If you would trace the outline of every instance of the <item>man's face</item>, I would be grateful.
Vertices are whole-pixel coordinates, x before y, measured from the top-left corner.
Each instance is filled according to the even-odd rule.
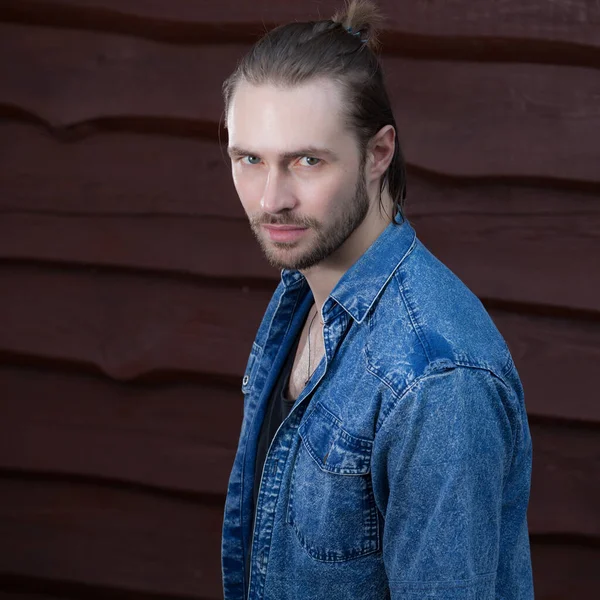
[[[239,84],[230,103],[227,121],[234,184],[253,230],[269,262],[277,268],[307,269],[320,263],[335,253],[365,218],[369,205],[358,144],[343,117],[341,91],[335,83],[320,79],[299,86],[282,88],[269,84],[254,86],[244,82]]]

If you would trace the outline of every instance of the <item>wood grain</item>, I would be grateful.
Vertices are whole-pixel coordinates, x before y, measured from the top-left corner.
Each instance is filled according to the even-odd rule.
[[[35,261],[159,271],[215,277],[279,279],[277,271],[268,266],[251,234],[218,145],[214,142],[132,134],[103,134],[74,143],[59,143],[31,126],[10,123],[0,127],[0,138],[13,145],[0,167],[0,258],[23,261]],[[600,242],[600,204],[596,195],[550,188],[514,186],[445,180],[413,172],[409,176],[409,199],[407,211],[422,241],[481,297],[590,311],[599,311],[600,277],[593,261]]]
[[[451,214],[444,216],[415,217],[412,222],[421,240],[479,296],[490,299],[600,312],[600,277],[595,267],[596,250],[600,247],[600,215],[513,215]],[[192,216],[180,217],[154,215],[123,217],[110,217],[35,215],[4,215],[0,223],[0,258],[27,262],[109,267],[209,277],[279,280],[279,272],[268,265],[245,219],[200,218]]]
[[[528,512],[529,531],[533,534],[578,535],[600,542],[600,518],[597,508],[600,502],[600,482],[597,476],[600,465],[600,428],[570,427],[559,424],[541,423],[531,422],[530,427],[533,445],[533,465],[530,500]]]
[[[146,379],[174,381],[197,380],[199,376],[217,376],[237,383],[245,367],[250,347],[272,291],[248,284],[226,287],[191,279],[157,277],[150,274],[22,267],[4,266],[0,310],[5,322],[0,334],[0,352],[5,362],[60,366],[102,374],[113,380],[127,382]],[[595,368],[600,358],[600,323],[594,321],[517,313],[495,308],[490,312],[511,350],[526,390],[528,408],[533,414],[577,421],[599,421],[593,388]]]
[[[552,65],[475,63],[432,61],[387,57],[384,61],[401,140],[408,162],[421,168],[452,176],[541,178],[598,184],[597,140],[600,135],[597,98],[600,93],[600,80],[593,69]],[[0,76],[4,83],[0,96],[0,107],[38,116],[52,128],[61,130],[84,124],[83,132],[92,127],[149,128],[179,135],[182,131],[215,136],[222,113],[221,85],[247,46],[174,46],[127,37],[83,31],[60,30],[0,24]],[[11,68],[15,61],[22,65],[20,69]]]
[[[528,412],[533,415],[600,424],[595,391],[594,366],[600,359],[600,325],[597,321],[578,320],[553,316],[531,315],[491,308],[490,314],[507,342],[523,384]]]
[[[0,415],[0,469],[89,478],[115,483],[124,483],[177,493],[195,494],[200,498],[204,496],[224,496],[241,426],[242,396],[239,386],[177,382],[148,385],[114,383],[106,379],[59,371],[5,367],[0,368]]]
[[[302,4],[289,2],[273,3],[268,0],[258,0],[251,5],[241,1],[209,3],[172,0],[168,3],[132,0],[4,0],[0,16],[25,21],[123,31],[172,40],[199,41],[208,37],[215,40],[246,35],[258,35],[271,25],[300,20],[328,18],[341,6],[339,0],[326,0]],[[415,0],[380,0],[379,5],[386,16],[385,49],[399,45],[405,48],[416,45],[420,38],[435,38],[430,44],[448,39],[464,40],[475,53],[481,44],[504,42],[513,46],[521,41],[536,42],[561,42],[574,45],[599,46],[600,9],[593,0],[576,0],[560,4],[538,1],[531,2],[480,0],[475,4],[466,4],[464,0],[427,1]]]
[[[127,217],[70,217],[5,215],[0,223],[0,258],[22,261],[51,262],[79,265],[90,265],[211,277],[248,279],[261,278],[277,281],[280,277],[279,271],[269,266],[262,254],[246,220],[185,216],[177,217],[154,215]]]
[[[48,595],[37,594],[23,593],[16,591],[14,592],[0,591],[0,600],[66,600],[66,597],[60,598],[55,595],[50,596]]]
[[[253,292],[242,283],[230,287],[190,280],[176,280],[140,274],[98,272],[91,268],[72,271],[68,270],[24,269],[4,267],[0,308],[4,323],[0,333],[0,352],[5,360],[49,361],[55,365],[68,365],[92,372],[101,373],[117,381],[128,381],[143,377],[172,377],[205,375],[230,377],[242,374],[254,335],[270,296],[270,290],[260,289]]]
[[[78,215],[157,215],[245,217],[232,183],[229,160],[225,154],[226,143],[185,137],[124,132],[97,132],[93,135],[72,141],[59,141],[38,126],[5,120],[0,122],[0,213],[37,211]],[[562,216],[581,215],[593,218],[600,214],[598,194],[540,181],[528,186],[487,179],[440,177],[416,168],[409,171],[407,209],[408,216],[463,214],[498,214],[527,216],[531,213]]]
[[[13,600],[112,598],[122,600],[221,599],[219,552],[223,500],[241,419],[240,379],[256,328],[279,275],[265,264],[249,231],[218,144],[222,81],[255,38],[274,23],[329,15],[338,0],[305,3],[108,0],[4,0],[0,9],[0,374],[0,599]],[[383,35],[385,67],[410,174],[408,214],[422,240],[483,299],[509,345],[523,381],[535,450],[529,518],[536,598],[552,600],[599,597],[600,416],[594,376],[600,357],[600,277],[595,263],[600,233],[598,142],[600,138],[600,3],[593,0],[548,1],[380,0],[387,19]]]
[[[57,140],[39,127],[8,121],[0,121],[0,209],[1,213],[36,211],[85,215],[158,215],[244,217],[232,182],[229,159],[218,142],[192,138],[134,133],[106,132],[70,142]]]
[[[0,388],[4,391],[0,400],[0,471],[42,476],[49,481],[74,478],[107,487],[124,487],[151,495],[158,491],[165,497],[198,499],[219,503],[224,498],[241,424],[242,398],[238,388],[195,384],[175,383],[149,386],[116,384],[102,379],[58,372],[3,367],[0,371]],[[567,422],[540,420],[530,408],[531,429],[534,451],[534,461],[529,516],[529,531],[536,534],[577,535],[600,538],[600,523],[596,508],[600,502],[600,486],[595,475],[600,467],[600,430]]]
[[[0,480],[0,536],[3,541],[0,551],[0,562],[3,572],[24,577],[31,577],[142,592],[177,595],[183,598],[222,598],[219,553],[222,518],[222,506],[203,505],[193,502],[92,485],[12,478]]]
[[[597,567],[600,556],[600,551],[596,545],[572,539],[548,536],[534,536],[531,540],[531,550],[534,579],[535,598],[542,600],[571,600],[575,598],[587,599],[595,598],[600,591],[600,578]]]

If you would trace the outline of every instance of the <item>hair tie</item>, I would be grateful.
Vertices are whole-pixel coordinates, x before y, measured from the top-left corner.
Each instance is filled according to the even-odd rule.
[[[353,30],[351,26],[350,25],[347,29],[348,33],[349,33],[354,36],[359,37],[360,37],[361,33],[360,30],[354,31]],[[363,43],[365,43],[369,40],[367,39],[361,39],[359,40]]]

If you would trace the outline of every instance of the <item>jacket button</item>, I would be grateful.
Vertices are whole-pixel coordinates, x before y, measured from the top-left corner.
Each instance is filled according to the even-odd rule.
[[[248,384],[249,378],[247,375],[243,377],[242,383],[245,387]]]

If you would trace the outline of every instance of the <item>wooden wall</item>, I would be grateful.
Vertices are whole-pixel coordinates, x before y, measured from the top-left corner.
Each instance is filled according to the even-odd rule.
[[[219,550],[223,500],[241,421],[240,378],[257,324],[279,276],[262,259],[237,200],[218,139],[222,81],[258,34],[275,23],[330,14],[335,2],[155,0],[1,0],[0,17],[0,599],[221,599]],[[600,4],[593,0],[397,0],[380,0],[389,18],[384,36],[384,61],[409,171],[408,214],[422,240],[482,298],[511,347],[524,384],[534,444],[534,471],[529,518],[537,599],[592,598],[600,589],[600,410],[596,373],[600,360]]]

